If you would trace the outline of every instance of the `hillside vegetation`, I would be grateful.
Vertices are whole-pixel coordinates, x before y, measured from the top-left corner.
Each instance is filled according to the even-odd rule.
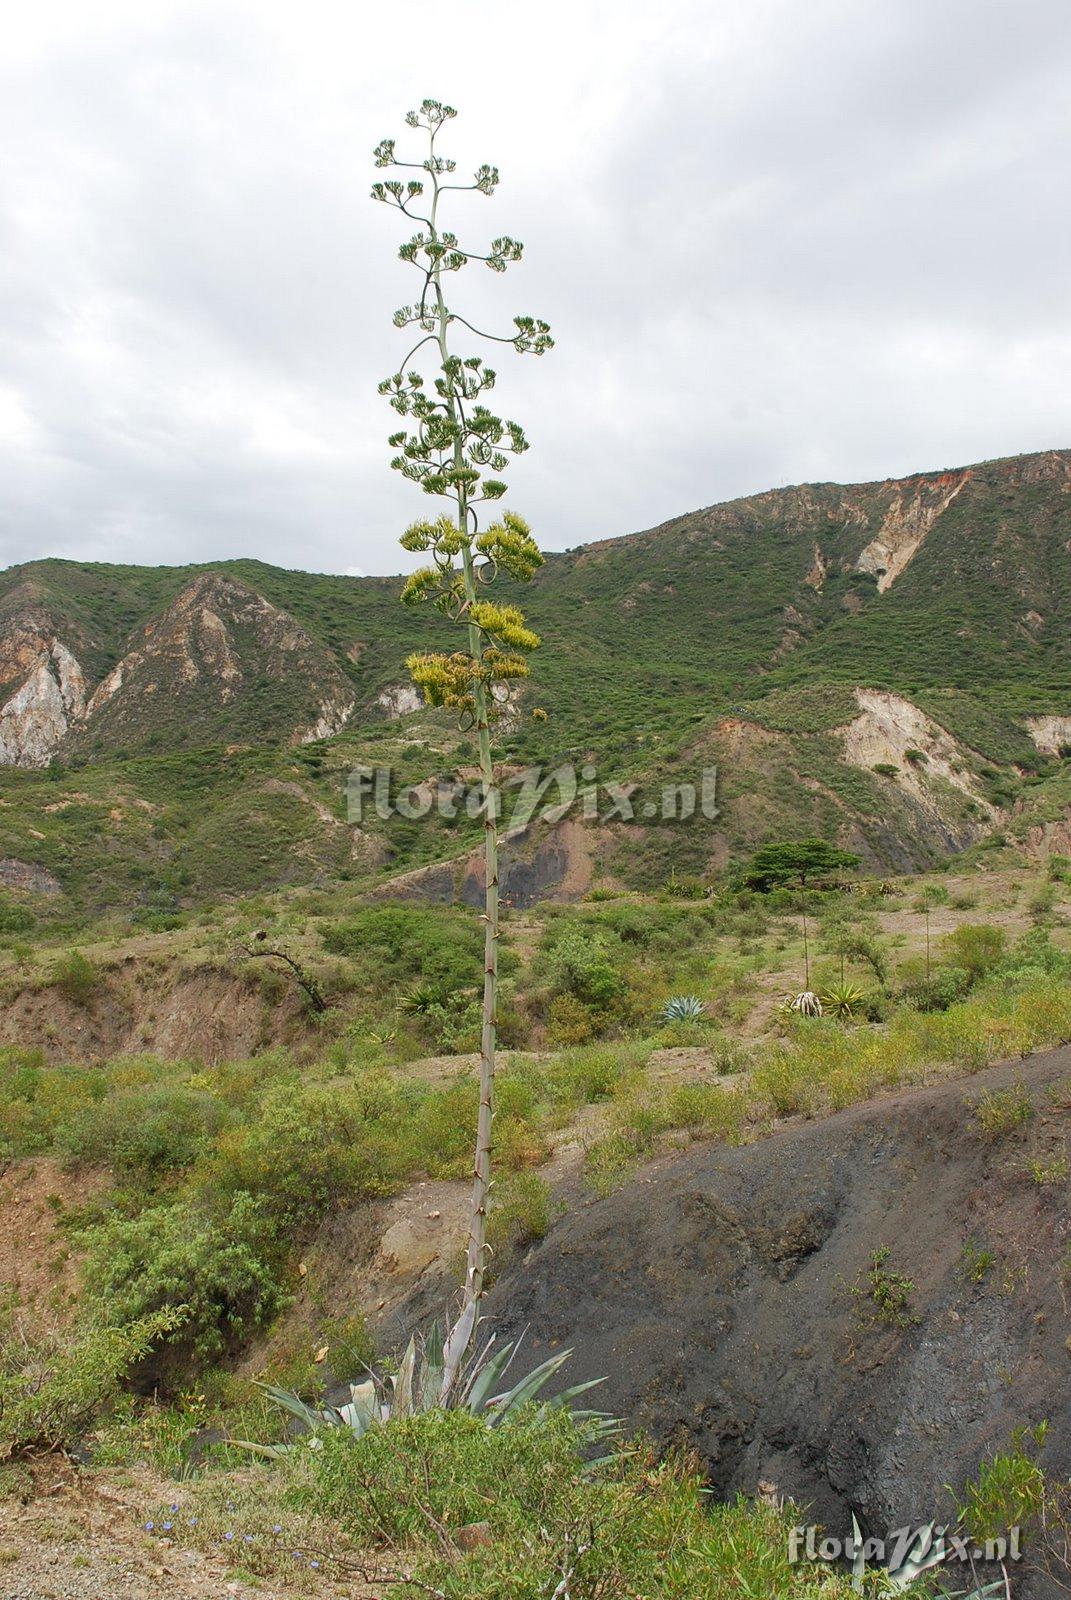
[[[499,733],[505,766],[591,762],[602,782],[631,780],[647,794],[718,767],[720,816],[675,827],[639,813],[631,829],[607,828],[589,846],[611,878],[650,888],[675,871],[709,875],[774,835],[832,837],[888,870],[925,866],[992,836],[1037,842],[1065,820],[1067,794],[1060,753],[1071,746],[1071,452],[1053,452],[882,484],[788,488],[690,514],[650,531],[549,557],[526,602],[545,641],[530,682]],[[458,857],[476,834],[437,820],[371,819],[358,833],[344,824],[344,776],[355,764],[389,764],[404,783],[471,775],[472,751],[441,716],[412,709],[402,661],[415,644],[442,639],[434,617],[401,613],[396,580],[333,578],[240,561],[199,568],[147,569],[43,560],[0,574],[0,884],[34,893],[39,914],[70,921],[110,906],[144,914],[295,881],[358,881]]]

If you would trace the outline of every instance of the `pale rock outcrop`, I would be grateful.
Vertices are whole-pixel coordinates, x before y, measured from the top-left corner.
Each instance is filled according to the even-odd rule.
[[[1044,715],[1025,718],[1025,725],[1033,741],[1039,750],[1047,754],[1058,755],[1062,749],[1071,748],[1071,716]]]
[[[962,748],[948,732],[907,699],[889,692],[858,688],[854,692],[861,713],[841,730],[845,761],[866,771],[884,763],[898,768],[896,782],[900,791],[917,804],[928,816],[946,825],[952,820],[943,814],[940,791],[935,779],[960,792],[980,809],[977,826],[964,828],[958,818],[955,829],[966,837],[981,830],[984,818],[992,817],[994,809],[977,789]],[[908,752],[920,752],[909,760]]]
[[[355,703],[353,699],[346,700],[330,699],[321,704],[316,722],[296,735],[296,742],[306,744],[329,738],[338,733],[347,723],[353,711]]]
[[[420,709],[421,701],[418,690],[411,684],[404,683],[387,687],[377,697],[377,703],[386,713],[389,718],[395,719]]]
[[[879,531],[861,552],[856,562],[856,571],[876,574],[878,591],[882,593],[892,586],[916,554],[937,520],[960,493],[970,478],[969,469],[961,472],[943,474],[936,478],[897,485]]]
[[[28,767],[45,767],[62,744],[73,724],[82,720],[86,714],[85,679],[80,663],[61,641],[55,638],[42,642],[42,649],[22,684],[0,709],[0,764]]]

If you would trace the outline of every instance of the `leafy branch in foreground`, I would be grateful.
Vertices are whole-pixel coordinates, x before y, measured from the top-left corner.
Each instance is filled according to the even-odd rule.
[[[391,435],[392,466],[429,494],[450,501],[450,513],[414,523],[402,537],[403,549],[429,558],[406,581],[401,598],[408,604],[430,603],[460,627],[457,651],[413,654],[406,664],[426,703],[455,711],[461,730],[476,732],[482,785],[485,839],[485,948],[481,1038],[480,1097],[465,1281],[461,1308],[445,1344],[439,1403],[449,1404],[457,1389],[463,1361],[475,1335],[487,1262],[487,1225],[495,1067],[499,922],[498,831],[501,802],[492,756],[491,726],[518,682],[528,676],[527,654],[540,644],[518,607],[480,595],[502,574],[527,582],[543,562],[525,519],[508,510],[487,526],[481,526],[479,507],[502,499],[507,487],[500,474],[529,446],[521,425],[492,412],[482,399],[495,387],[496,373],[478,353],[459,354],[453,343],[460,330],[526,354],[542,355],[553,346],[548,324],[525,314],[514,317],[512,332],[482,331],[447,302],[445,285],[450,276],[479,261],[498,274],[522,259],[523,244],[509,236],[495,237],[483,251],[470,248],[442,223],[440,212],[446,194],[493,195],[499,180],[497,167],[481,165],[468,185],[450,181],[457,164],[436,147],[441,127],[457,114],[452,107],[430,99],[406,116],[408,126],[426,137],[425,153],[417,161],[399,158],[394,139],[383,139],[374,152],[377,167],[416,175],[375,182],[371,198],[392,207],[418,226],[398,254],[419,276],[419,295],[394,313],[395,326],[420,334],[398,369],[379,388],[406,426]],[[410,363],[428,347],[438,368],[430,387]]]

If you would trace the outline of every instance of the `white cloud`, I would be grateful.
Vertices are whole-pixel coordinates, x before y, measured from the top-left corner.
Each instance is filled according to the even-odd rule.
[[[495,201],[465,200],[464,227],[523,236],[529,255],[515,274],[461,279],[480,317],[506,324],[516,310],[548,316],[560,343],[544,362],[501,360],[497,403],[526,424],[534,448],[516,468],[514,498],[551,548],[644,526],[696,505],[801,478],[861,479],[1070,442],[1067,177],[1071,14],[1061,0],[824,0],[665,0],[660,7],[548,0],[537,10],[458,0],[447,27],[434,0],[392,8],[263,0],[145,6],[102,0],[92,8],[46,0],[7,21],[0,95],[0,562],[49,554],[169,562],[244,554],[315,569],[389,571],[402,564],[395,537],[424,504],[387,466],[390,418],[374,387],[404,353],[389,312],[409,295],[396,218],[369,203],[370,149],[427,92],[460,106],[450,143],[465,164],[495,160],[505,180]]]

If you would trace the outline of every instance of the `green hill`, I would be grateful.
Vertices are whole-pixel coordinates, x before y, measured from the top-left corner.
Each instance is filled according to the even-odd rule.
[[[706,872],[771,833],[819,832],[850,841],[878,862],[918,866],[1029,818],[1044,828],[1062,817],[1059,751],[1071,738],[1071,451],[1054,451],[880,484],[798,486],[703,509],[641,533],[550,556],[525,600],[544,641],[530,682],[501,736],[507,763],[593,760],[602,778],[661,785],[710,762],[719,765],[722,815],[709,825],[605,830],[596,850],[601,869],[638,880],[676,870]],[[456,856],[467,836],[443,825],[396,822],[354,834],[343,823],[343,774],[354,761],[389,758],[412,781],[463,769],[468,751],[444,720],[406,707],[404,656],[433,640],[446,625],[398,606],[398,581],[304,574],[243,560],[180,568],[140,568],[43,560],[0,573],[0,852],[10,885],[35,866],[54,876],[65,905],[135,904],[141,896],[194,898],[339,873],[360,877]],[[526,713],[545,706],[546,724]]]

